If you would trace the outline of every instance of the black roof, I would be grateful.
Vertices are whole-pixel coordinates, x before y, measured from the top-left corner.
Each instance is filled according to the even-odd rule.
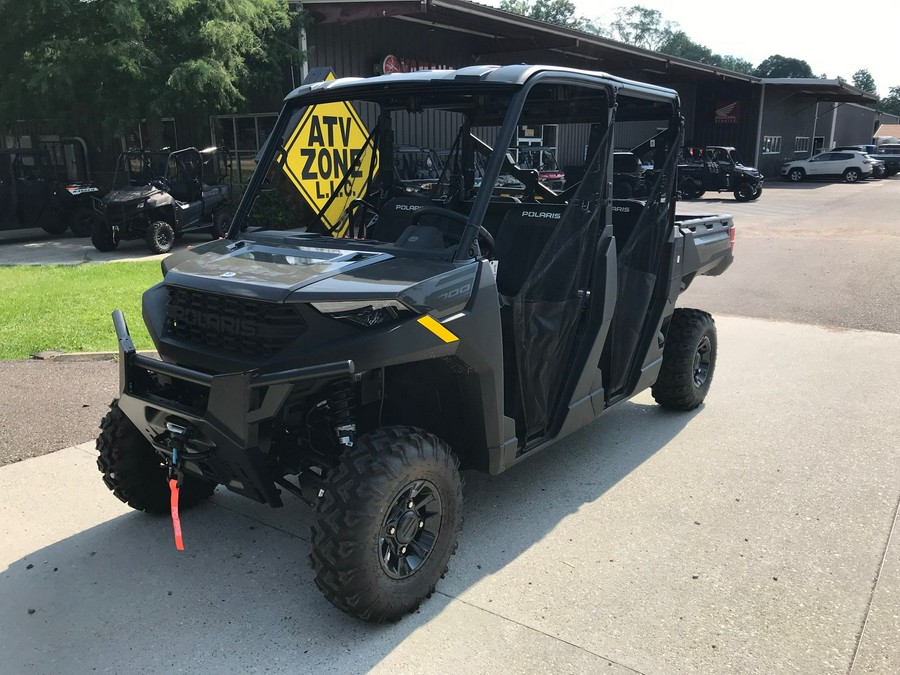
[[[543,74],[558,74],[567,76],[574,81],[609,85],[619,93],[645,99],[678,102],[678,93],[672,89],[616,77],[603,72],[582,70],[555,66],[518,64],[505,66],[487,65],[470,66],[456,70],[440,70],[390,74],[367,78],[343,78],[303,85],[295,89],[285,98],[286,102],[296,100],[314,92],[318,94],[341,90],[362,90],[382,91],[395,87],[408,87],[412,85],[427,86],[437,84],[475,86],[480,85],[489,86],[498,85],[521,86],[532,77]]]

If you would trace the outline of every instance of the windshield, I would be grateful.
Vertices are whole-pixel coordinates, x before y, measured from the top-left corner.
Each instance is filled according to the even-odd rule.
[[[286,230],[302,233],[304,239],[340,238],[354,241],[351,246],[453,260],[478,256],[518,207],[523,216],[555,221],[572,200],[594,204],[605,181],[578,197],[579,184],[588,176],[594,181],[606,164],[598,156],[611,142],[609,90],[601,86],[555,83],[534,85],[521,97],[521,85],[470,83],[421,85],[397,79],[397,85],[346,86],[314,92],[287,103],[232,225],[232,237],[241,231]],[[633,125],[623,119],[615,125],[636,142],[660,128],[651,116],[672,117],[670,104],[637,103]],[[665,193],[655,188],[662,174],[658,170],[634,190],[661,200]],[[650,139],[637,155],[665,159],[664,144]],[[353,92],[345,101],[338,98],[343,90]]]
[[[743,164],[737,150],[732,149],[730,152],[730,157],[734,164]],[[722,158],[727,159],[727,156]]]
[[[165,178],[169,153],[162,151],[135,151],[121,154],[118,161],[114,181],[114,189],[120,189],[130,187],[141,187],[149,184],[154,180]]]

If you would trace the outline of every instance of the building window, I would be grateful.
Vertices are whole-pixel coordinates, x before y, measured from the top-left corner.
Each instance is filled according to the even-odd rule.
[[[782,136],[763,136],[762,150],[763,154],[776,154],[781,152],[782,142]]]
[[[805,152],[809,152],[810,146],[810,137],[795,137],[795,147],[794,152],[797,153]]]
[[[212,145],[225,145],[232,155],[232,182],[246,186],[256,166],[256,157],[266,138],[273,128],[277,117],[277,113],[265,113],[261,114],[225,115],[210,117],[212,141]]]

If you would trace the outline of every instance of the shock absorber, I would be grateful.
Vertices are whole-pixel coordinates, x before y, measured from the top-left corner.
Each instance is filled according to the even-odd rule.
[[[329,388],[329,407],[330,417],[338,442],[347,447],[353,447],[356,429],[355,416],[355,397],[350,379],[342,379],[332,383]]]

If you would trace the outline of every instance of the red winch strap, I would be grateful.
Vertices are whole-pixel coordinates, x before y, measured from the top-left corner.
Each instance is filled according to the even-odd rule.
[[[183,540],[181,526],[178,509],[179,489],[177,479],[170,479],[169,484],[171,495],[171,516],[173,525],[176,549],[180,551],[184,550]]]

